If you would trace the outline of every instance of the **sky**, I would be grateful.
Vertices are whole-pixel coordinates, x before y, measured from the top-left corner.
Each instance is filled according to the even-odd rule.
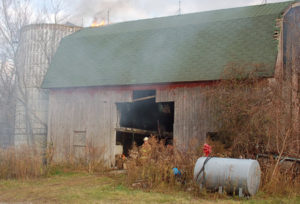
[[[69,16],[67,20],[70,22],[80,26],[90,26],[95,19],[97,22],[108,21],[108,10],[109,12],[109,19],[110,23],[114,23],[119,22],[158,17],[174,15],[179,15],[179,0],[62,0],[63,5],[62,6],[63,9],[61,13],[62,16]],[[253,5],[265,3],[265,0],[181,0],[181,14],[220,9]],[[52,0],[34,0],[34,6],[37,8],[41,8],[45,5],[51,12],[51,7],[48,3]],[[267,0],[267,3],[283,2],[287,0]]]

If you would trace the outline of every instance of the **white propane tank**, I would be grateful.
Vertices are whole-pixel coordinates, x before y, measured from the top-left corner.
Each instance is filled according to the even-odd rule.
[[[228,193],[235,193],[239,195],[248,195],[252,196],[256,194],[259,188],[261,175],[261,172],[259,164],[256,160],[244,159],[239,159],[221,158],[213,157],[209,158],[205,157],[200,157],[197,161],[195,165],[194,172],[194,178],[199,185],[206,188],[206,189],[216,191],[221,189]],[[205,162],[204,168],[202,167]]]

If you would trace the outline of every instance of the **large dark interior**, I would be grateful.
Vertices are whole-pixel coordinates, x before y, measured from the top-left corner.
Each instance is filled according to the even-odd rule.
[[[155,90],[147,90],[145,91],[133,91],[133,102],[129,103],[117,103],[117,108],[120,114],[120,127],[122,128],[117,129],[117,145],[123,145],[123,153],[128,157],[128,152],[134,142],[139,146],[143,144],[143,137],[149,137],[151,134],[156,136],[160,139],[165,139],[167,144],[172,144],[173,136],[174,110],[174,102],[155,103]]]

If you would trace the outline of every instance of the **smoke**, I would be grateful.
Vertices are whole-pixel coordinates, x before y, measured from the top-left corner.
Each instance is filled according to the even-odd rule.
[[[140,19],[157,17],[173,15],[177,15],[179,10],[179,0],[106,0],[71,0],[66,1],[70,9],[70,14],[71,16],[70,21],[78,25],[89,26],[95,20],[98,22],[105,21],[107,24],[108,18],[108,10],[109,12],[109,21],[112,23]],[[262,0],[245,0],[241,1],[233,0],[200,0],[181,0],[181,10],[182,14],[187,13],[227,8],[253,5],[262,3]],[[286,1],[288,0],[268,0],[268,3]]]
[[[87,1],[83,0],[76,0],[69,4],[74,12],[72,16],[71,21],[77,24],[84,24],[85,26],[89,26],[95,19],[97,22],[106,21],[107,23],[108,15],[109,10],[109,18],[110,22],[118,22],[149,18],[164,16],[173,15],[177,15],[179,8],[179,0],[166,0],[162,1],[156,0],[91,0]]]
[[[85,21],[80,24],[89,25],[93,21],[99,22],[104,21],[107,23],[109,17],[109,22],[116,22],[132,20],[137,19],[146,18],[149,16],[137,7],[135,0],[91,0],[87,1],[81,0],[77,0],[77,4],[74,9],[77,14],[72,17],[72,21],[78,22]]]
[[[80,1],[80,3],[78,6],[78,8],[79,14],[84,15],[88,15],[93,14],[97,17],[102,17],[104,12],[109,9],[116,10],[126,10],[133,6],[132,4],[132,0],[103,0],[99,1],[95,0],[89,0],[88,3],[85,1]]]

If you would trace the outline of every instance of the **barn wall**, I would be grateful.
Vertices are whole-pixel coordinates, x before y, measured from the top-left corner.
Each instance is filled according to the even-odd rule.
[[[298,142],[297,146],[299,152],[300,142],[300,129],[300,110],[299,106],[300,92],[300,34],[300,5],[298,2],[294,7],[289,10],[286,14],[283,21],[283,56],[283,93],[290,107],[290,113],[292,120],[294,134],[298,136]]]
[[[174,137],[176,144],[182,147],[186,147],[190,144],[191,138],[195,137],[199,140],[204,140],[207,132],[212,131],[212,126],[209,122],[209,112],[210,108],[205,97],[205,92],[207,88],[201,84],[185,85],[180,85],[144,86],[109,88],[92,88],[52,90],[50,93],[48,127],[48,142],[52,142],[55,149],[55,155],[54,159],[57,161],[62,160],[69,155],[76,154],[76,148],[74,145],[74,135],[79,132],[86,132],[86,142],[91,142],[97,147],[101,147],[105,146],[105,158],[114,163],[114,149],[116,142],[116,133],[115,129],[119,124],[116,102],[132,102],[132,91],[136,89],[155,89],[157,94],[156,98],[156,102],[174,102],[175,106]]]
[[[181,147],[188,147],[192,142],[196,145],[194,140],[195,138],[197,142],[205,140],[207,132],[213,132],[214,129],[210,119],[210,115],[212,107],[207,99],[206,94],[209,89],[205,86],[187,86],[171,89],[157,89],[157,95],[156,102],[174,101],[175,105],[174,116],[175,114],[174,123],[174,139],[176,143]]]
[[[82,132],[86,131],[86,143],[91,142],[95,147],[100,148],[105,147],[105,158],[111,161],[114,161],[114,147],[116,143],[116,133],[115,129],[118,122],[118,116],[115,102],[130,102],[132,97],[131,91],[123,90],[112,92],[108,90],[98,89],[74,89],[70,90],[51,91],[50,95],[49,106],[48,133],[48,142],[52,142],[55,149],[54,161],[63,160],[66,156],[75,154],[80,149],[74,146],[74,135],[78,132]]]

